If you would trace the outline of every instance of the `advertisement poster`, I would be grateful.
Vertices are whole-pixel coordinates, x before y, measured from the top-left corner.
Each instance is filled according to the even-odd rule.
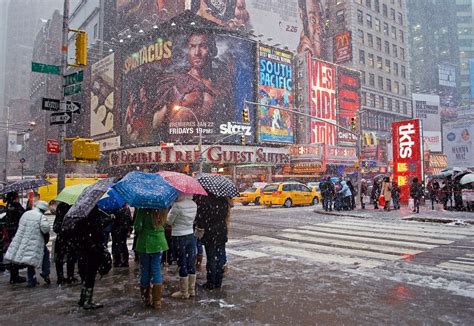
[[[142,28],[147,26],[141,26],[144,22],[145,18],[150,23],[161,23],[181,13],[186,9],[188,9],[190,0],[116,0],[117,25],[120,26],[124,29],[133,27],[137,25]]]
[[[439,95],[422,94],[412,93],[413,105],[414,111],[413,109],[414,118],[422,120],[423,126],[423,134],[424,140],[428,147],[424,149],[434,152],[442,152],[441,133],[441,123],[440,100]]]
[[[248,142],[252,142],[254,133],[253,124],[242,124],[242,112],[245,100],[255,101],[255,88],[256,54],[255,43],[227,35],[214,35],[204,31],[196,31],[189,34],[176,34],[168,36],[158,36],[146,43],[130,47],[132,53],[124,54],[122,72],[122,101],[125,112],[123,119],[124,129],[122,142],[137,144],[153,143],[158,141],[171,142],[197,142],[200,132],[205,141],[208,135],[220,136],[230,135],[240,131],[244,133]],[[228,137],[225,142],[240,142],[240,136]],[[251,109],[250,114],[251,121],[255,117]]]
[[[270,47],[260,45],[258,62],[259,70],[259,83],[258,100],[260,104],[274,106],[294,110],[293,87],[292,54]],[[258,106],[258,137],[260,142],[290,143],[294,143],[294,132],[293,115],[289,112],[276,108],[264,106]]]
[[[361,84],[360,73],[357,71],[351,70],[341,67],[337,67],[337,90],[338,118],[337,120],[339,125],[348,129],[351,129],[352,119],[358,119],[358,112],[360,108],[360,96]],[[337,140],[339,145],[346,145],[353,146],[357,144],[357,136],[341,129],[338,132]],[[358,132],[358,129],[353,131]]]
[[[439,81],[439,85],[442,86],[454,88],[456,87],[456,67],[452,65],[448,64],[440,64],[439,66],[438,64]]]
[[[335,124],[337,123],[336,106],[336,70],[333,64],[315,59],[309,61],[308,73],[309,87],[308,91],[310,98],[310,115],[317,118],[329,121]],[[312,119],[310,123],[310,144],[324,144],[334,146],[336,145],[337,128],[335,125]]]
[[[114,86],[114,69],[115,65],[114,54],[112,54],[95,63],[91,67],[91,92],[90,125],[90,136],[92,137],[112,132],[114,128],[114,118],[115,114],[114,103]]]
[[[470,71],[469,75],[469,79],[471,87],[471,98],[474,98],[474,59],[469,59],[469,71]]]
[[[337,64],[346,62],[352,60],[352,45],[351,32],[347,31],[339,34],[334,37],[334,62]]]
[[[393,162],[394,178],[401,190],[400,201],[406,203],[410,197],[410,188],[413,178],[417,177],[420,183],[422,182],[421,145],[421,136],[420,121],[417,119],[402,121],[392,123]]]
[[[464,167],[474,167],[473,141],[474,133],[474,120],[469,120],[467,119],[462,121],[446,123],[443,126],[443,151],[447,156],[449,166]]]

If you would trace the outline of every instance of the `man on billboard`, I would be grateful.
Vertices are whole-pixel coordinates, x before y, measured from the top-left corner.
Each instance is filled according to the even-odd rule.
[[[206,19],[214,22],[222,26],[226,26],[230,28],[248,27],[250,18],[249,13],[246,8],[246,0],[192,0],[192,11],[198,15]]]
[[[321,58],[323,53],[322,49],[324,40],[323,11],[320,0],[298,0],[300,16],[303,23],[303,29],[300,38],[300,40],[297,51],[299,53],[310,52],[311,56]]]

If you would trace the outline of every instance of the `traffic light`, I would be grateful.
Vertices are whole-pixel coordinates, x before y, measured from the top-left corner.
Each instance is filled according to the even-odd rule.
[[[72,141],[72,158],[75,160],[94,161],[98,161],[100,158],[100,146],[98,142],[95,142],[91,139],[78,138]]]
[[[245,135],[242,134],[241,137],[241,143],[242,145],[246,145],[246,139]]]
[[[88,43],[87,38],[87,33],[84,31],[77,31],[75,43],[75,52],[76,56],[75,59],[75,64],[79,66],[86,66],[87,64],[87,47]]]
[[[243,109],[242,114],[242,120],[244,123],[248,123],[250,122],[249,113],[249,109],[246,105]]]
[[[355,131],[356,129],[357,131],[357,121],[356,117],[353,117],[351,120],[351,129]]]

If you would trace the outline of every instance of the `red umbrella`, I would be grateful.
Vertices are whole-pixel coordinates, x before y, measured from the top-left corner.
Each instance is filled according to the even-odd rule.
[[[181,173],[168,171],[161,171],[157,173],[159,174],[169,183],[175,188],[181,192],[187,194],[194,194],[203,195],[207,196],[207,192],[205,190],[197,180],[187,175]]]

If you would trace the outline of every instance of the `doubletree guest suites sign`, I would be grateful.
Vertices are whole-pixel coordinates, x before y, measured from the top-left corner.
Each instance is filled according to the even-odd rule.
[[[277,148],[246,146],[218,145],[203,145],[203,152],[202,157],[204,161],[210,164],[245,164],[254,163],[259,164],[278,165],[291,163],[288,148]],[[162,147],[156,146],[125,149],[112,152],[109,155],[109,163],[111,167],[130,165],[165,164],[196,163],[199,161],[199,151],[197,151],[195,145],[180,145],[172,147]]]

